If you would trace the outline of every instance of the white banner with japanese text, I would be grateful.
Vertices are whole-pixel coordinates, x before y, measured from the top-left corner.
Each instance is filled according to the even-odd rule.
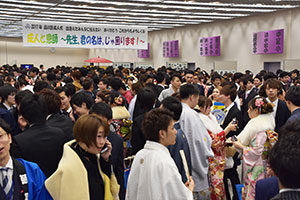
[[[127,49],[148,49],[148,31],[147,27],[135,26],[107,25],[83,24],[56,22],[48,22],[24,20],[22,21],[23,33],[23,46],[32,47],[58,47],[81,48],[104,48]]]

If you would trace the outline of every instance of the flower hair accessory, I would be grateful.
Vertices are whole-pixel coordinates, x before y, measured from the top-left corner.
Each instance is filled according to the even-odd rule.
[[[261,107],[264,103],[262,98],[257,98],[255,101],[255,106],[259,107],[260,109]]]

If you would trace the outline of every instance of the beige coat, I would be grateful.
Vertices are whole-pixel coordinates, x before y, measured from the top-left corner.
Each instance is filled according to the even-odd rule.
[[[64,150],[63,155],[59,163],[57,170],[45,181],[45,185],[47,189],[53,198],[55,200],[64,200],[68,199],[77,200],[89,199],[89,192],[88,177],[87,172],[84,166],[76,152],[72,150],[70,146],[75,140],[69,142],[64,145]],[[111,186],[110,179],[101,171],[99,161],[98,163],[99,169],[105,184],[105,200],[114,200],[111,190]]]

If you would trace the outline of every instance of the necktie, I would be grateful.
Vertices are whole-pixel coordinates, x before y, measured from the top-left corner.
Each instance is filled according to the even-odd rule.
[[[11,200],[12,198],[12,188],[13,190],[12,184],[12,180],[7,178],[9,177],[7,176],[8,172],[8,168],[1,168],[2,178],[2,185],[1,185],[3,190],[5,193],[8,200]]]

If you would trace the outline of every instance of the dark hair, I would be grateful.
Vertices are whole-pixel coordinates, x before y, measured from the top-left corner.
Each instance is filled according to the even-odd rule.
[[[273,112],[273,108],[272,104],[267,101],[264,97],[256,97],[252,99],[251,99],[249,103],[248,102],[248,107],[251,107],[253,109],[258,109],[260,112],[260,114],[267,114]],[[264,103],[261,105],[258,103],[260,102]]]
[[[275,89],[278,89],[278,93],[282,88],[282,87],[279,80],[275,79],[269,79],[265,81],[264,84],[264,90],[268,89],[267,88],[267,87]]]
[[[143,85],[148,79],[152,78],[150,79],[154,78],[150,75],[148,74],[142,74],[139,79],[139,80]]]
[[[18,91],[15,96],[15,100],[17,105],[20,105],[23,98],[26,98],[26,96],[30,95],[30,96],[34,94],[29,90],[24,90],[22,91]]]
[[[103,78],[99,80],[99,82],[103,82],[103,84],[108,85],[108,80]]]
[[[288,72],[284,71],[282,71],[279,75],[280,78],[283,78],[285,76],[290,76],[290,74]]]
[[[285,95],[285,100],[289,101],[296,106],[300,106],[300,87],[298,86],[291,86],[288,90]]]
[[[52,81],[57,80],[56,75],[57,74],[51,73],[47,73],[47,80],[51,82]]]
[[[135,91],[136,95],[143,87],[138,81],[137,83],[133,83],[132,86],[132,90]]]
[[[125,101],[122,96],[123,95],[121,95],[117,92],[112,92],[108,95],[107,100],[107,101],[110,105],[113,104],[114,104],[118,106],[125,106]],[[119,98],[122,98],[122,102],[118,102],[115,100]]]
[[[233,83],[230,84],[228,84],[221,88],[220,93],[221,94],[225,95],[226,96],[230,96],[230,99],[233,103],[237,95],[237,92],[236,85]]]
[[[84,90],[89,90],[91,87],[93,83],[93,80],[91,78],[87,77],[85,78],[81,81],[81,85],[82,85]]]
[[[37,81],[36,82],[34,86],[33,90],[35,93],[39,93],[42,89],[47,88],[51,89],[51,87],[47,81],[39,80]]]
[[[2,103],[6,100],[7,100],[9,95],[13,95],[17,93],[17,89],[11,86],[12,85],[5,84],[4,86],[0,87],[0,94],[2,99]]]
[[[247,74],[243,80],[242,79],[244,86],[246,86],[248,82],[254,83],[252,82],[254,81],[252,77],[248,75]]]
[[[89,112],[89,114],[93,114],[93,113],[104,117],[108,120],[111,120],[112,118],[112,111],[111,107],[106,103],[101,102],[94,104],[91,108]]]
[[[96,96],[102,99],[102,101],[106,102],[107,104],[108,102],[108,98],[111,92],[109,90],[103,89],[105,90],[101,90],[97,92]]]
[[[96,138],[98,133],[98,129],[102,126],[103,126],[105,134],[104,133],[105,138],[109,133],[109,126],[107,121],[96,114],[87,114],[89,115],[84,115],[79,118],[76,122],[73,129],[74,137],[75,138],[77,142],[82,142],[87,145],[88,148],[91,144],[96,144]]]
[[[56,93],[59,93],[57,94],[64,92],[65,92],[65,95],[69,97],[72,96],[70,89],[65,86],[63,87],[58,87],[54,89]]]
[[[59,112],[60,111],[61,101],[59,94],[53,90],[52,89],[44,88],[44,89],[40,91],[39,95],[43,96],[43,97],[48,108],[48,114],[54,114]]]
[[[143,108],[146,112],[152,109],[154,104],[155,104],[156,96],[156,95],[153,91],[152,89],[148,88],[143,88],[137,95],[137,103],[138,101],[142,109]]]
[[[269,155],[269,159],[270,165],[282,185],[286,188],[300,188],[300,183],[299,179],[300,175],[300,136],[299,134],[300,130],[298,121],[293,121],[289,127],[285,126],[281,129],[281,134],[279,135],[284,135],[284,137],[280,137],[278,141],[274,146],[271,151]]]
[[[73,96],[76,92],[76,90],[75,86],[71,83],[68,83],[63,87],[68,89],[68,94],[66,92],[66,95],[70,94],[69,96]]]
[[[12,130],[9,124],[1,118],[0,119],[0,127],[8,134],[12,134]]]
[[[78,80],[80,80],[81,76],[81,72],[78,70],[76,70],[72,72],[71,75],[72,77]]]
[[[295,70],[291,71],[291,75],[292,73],[296,73],[298,77],[299,73],[299,70],[297,69],[293,69]]]
[[[185,70],[184,74],[187,75],[185,74],[190,74],[194,75],[193,71],[189,70]]]
[[[269,79],[277,79],[277,77],[273,72],[269,72],[267,73],[263,76],[263,80],[266,81]]]
[[[181,81],[181,77],[180,74],[176,73],[173,73],[170,78],[171,82],[172,80],[173,82],[176,77]]]
[[[35,67],[33,67],[28,71],[31,72],[36,73],[38,76],[39,70],[39,69]]]
[[[256,79],[256,78],[260,80],[261,83],[262,81],[262,76],[259,74],[258,74],[253,78]]]
[[[239,79],[243,76],[243,73],[239,72],[238,72],[234,73],[234,74],[232,78],[233,82],[234,82]]]
[[[164,130],[167,131],[168,127],[173,119],[174,118],[172,112],[166,109],[162,109],[156,108],[158,109],[154,109],[149,112],[145,114],[145,117],[142,124],[142,131],[145,136],[145,139],[148,140],[156,142],[159,142],[159,132],[160,130]]]
[[[87,108],[88,109],[92,108],[91,107],[94,103],[94,101],[92,97],[88,94],[84,92],[79,92],[75,93],[72,97],[70,102],[72,107],[74,105],[75,105],[79,107],[81,107],[83,103],[85,103]]]
[[[182,105],[178,98],[171,96],[169,96],[165,98],[161,103],[163,106],[163,108],[165,108],[171,111],[172,113],[173,111],[174,116],[174,120],[177,121],[179,120],[182,112]]]
[[[198,106],[204,108],[211,107],[212,105],[212,101],[208,98],[204,96],[201,96],[199,97]]]
[[[199,95],[200,93],[198,88],[192,84],[185,84],[181,86],[180,89],[180,95],[181,99],[186,99],[193,95]]]
[[[117,91],[122,88],[125,90],[126,90],[126,87],[122,81],[118,78],[112,78],[110,81],[110,85],[112,89]]]
[[[63,82],[67,84],[68,83],[72,83],[73,81],[74,80],[70,77],[65,77],[63,80]]]
[[[215,79],[219,79],[222,80],[222,76],[217,73],[214,73],[211,78],[212,81],[215,81]]]
[[[162,83],[165,79],[166,76],[165,73],[161,72],[158,72],[156,75],[156,79],[157,83]]]
[[[39,123],[44,123],[46,119],[47,113],[48,115],[47,107],[45,103],[45,101],[42,96],[36,95],[38,94],[32,94],[34,95],[29,95],[22,99],[20,106],[20,112],[23,117],[30,123],[28,124]]]

